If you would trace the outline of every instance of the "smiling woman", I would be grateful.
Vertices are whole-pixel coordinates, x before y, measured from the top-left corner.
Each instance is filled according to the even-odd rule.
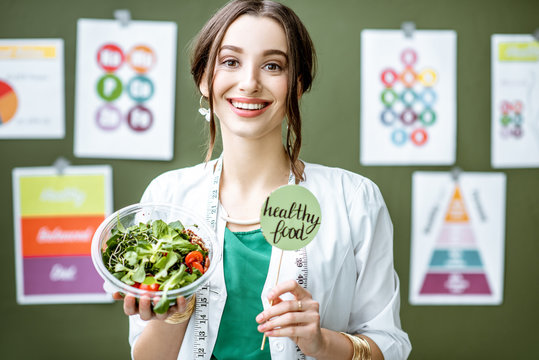
[[[223,262],[216,264],[207,294],[197,297],[198,308],[207,311],[193,316],[185,298],[179,298],[176,305],[166,315],[152,312],[150,299],[141,298],[138,304],[128,295],[124,301],[124,311],[130,318],[130,340],[134,359],[257,359],[405,359],[411,350],[408,335],[401,329],[399,317],[399,283],[393,265],[391,220],[378,187],[365,177],[340,169],[305,163],[298,158],[302,142],[299,100],[310,89],[315,69],[315,55],[312,42],[303,24],[291,9],[274,1],[234,0],[217,12],[202,29],[194,43],[191,71],[197,86],[209,104],[210,139],[205,163],[189,168],[170,171],[154,179],[143,195],[142,202],[169,202],[190,208],[213,223],[223,249]],[[260,228],[260,211],[269,194],[286,183],[306,187],[318,199],[322,219],[311,219],[320,226],[316,236],[302,251],[284,256],[281,264],[278,258],[280,254],[266,242]],[[216,160],[211,160],[217,125],[221,131],[224,153]],[[269,346],[260,348],[262,334],[269,338]],[[273,274],[277,273],[281,281],[274,287]],[[169,315],[183,320],[171,325]],[[290,208],[290,214],[302,210]],[[286,139],[281,137],[286,125]]]

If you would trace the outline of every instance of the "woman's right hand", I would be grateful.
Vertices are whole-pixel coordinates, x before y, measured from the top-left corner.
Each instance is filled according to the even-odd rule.
[[[112,294],[114,300],[123,300],[123,305],[124,313],[129,316],[138,314],[142,320],[164,320],[173,314],[178,313],[183,314],[187,309],[187,305],[188,301],[183,296],[176,298],[176,305],[170,306],[167,312],[162,314],[155,313],[152,309],[152,300],[149,296],[143,296],[138,299],[138,304],[136,297],[129,295],[124,296],[118,292]],[[153,305],[158,304],[159,298],[157,297],[153,299]]]

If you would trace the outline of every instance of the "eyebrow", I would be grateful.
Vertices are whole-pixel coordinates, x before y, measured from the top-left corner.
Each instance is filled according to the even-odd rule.
[[[286,53],[280,50],[276,49],[270,49],[263,52],[263,56],[274,55],[279,55],[283,56],[285,59],[289,59]],[[243,49],[239,47],[231,45],[224,45],[220,48],[220,52],[223,50],[229,50],[240,53],[243,53]]]

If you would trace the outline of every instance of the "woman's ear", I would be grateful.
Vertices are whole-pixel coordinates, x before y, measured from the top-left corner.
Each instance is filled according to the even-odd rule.
[[[205,98],[209,98],[208,84],[207,81],[207,74],[205,71],[204,73],[199,84],[199,89],[201,93]]]

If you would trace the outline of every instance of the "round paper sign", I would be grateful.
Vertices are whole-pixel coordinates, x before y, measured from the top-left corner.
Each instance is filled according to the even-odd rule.
[[[270,194],[262,206],[260,216],[260,221],[262,232],[266,240],[272,245],[284,250],[297,250],[305,246],[312,241],[319,229],[321,222],[321,211],[319,202],[313,194],[306,188],[298,185],[287,185],[277,189]]]

